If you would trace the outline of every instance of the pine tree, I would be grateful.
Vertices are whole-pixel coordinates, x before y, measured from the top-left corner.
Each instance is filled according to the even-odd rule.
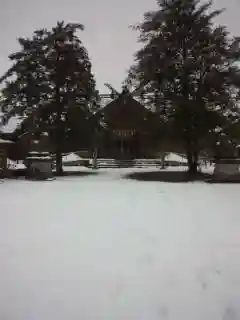
[[[83,30],[83,26],[79,24],[66,24],[63,22],[58,22],[56,27],[51,30],[44,29],[35,31],[31,39],[20,38],[19,43],[21,47],[20,51],[10,56],[10,58],[13,62],[13,66],[2,79],[3,80],[10,78],[2,92],[3,96],[1,103],[2,107],[13,113],[21,113],[26,110],[31,113],[37,110],[38,119],[35,123],[39,130],[50,131],[51,135],[54,140],[56,157],[56,166],[58,175],[62,173],[62,149],[65,141],[70,139],[76,127],[76,121],[73,121],[72,113],[87,119],[94,108],[97,104],[98,98],[98,94],[95,88],[95,81],[91,69],[91,63],[89,59],[87,51],[79,38],[76,34],[78,30]],[[79,126],[87,123],[79,119]]]
[[[211,2],[203,4],[201,0],[158,0],[159,10],[145,14],[144,21],[134,27],[140,34],[139,41],[143,44],[143,48],[138,51],[135,56],[135,64],[130,68],[128,81],[138,84],[142,82],[147,83],[143,90],[148,103],[152,104],[170,129],[171,134],[166,138],[171,138],[185,150],[188,158],[189,171],[196,173],[199,154],[207,145],[211,134],[215,134],[217,127],[225,126],[228,121],[232,121],[234,117],[239,116],[237,105],[239,94],[239,69],[235,63],[240,58],[239,42],[237,38],[231,39],[225,27],[220,26],[214,27],[213,19],[220,14],[221,10],[210,12]]]

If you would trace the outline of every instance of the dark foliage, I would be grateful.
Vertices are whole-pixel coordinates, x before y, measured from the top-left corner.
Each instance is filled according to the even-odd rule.
[[[55,148],[57,163],[57,169],[58,173],[62,173],[62,166],[61,155],[63,146],[69,143],[75,144],[86,132],[88,125],[88,119],[98,104],[98,93],[95,88],[95,81],[91,69],[91,63],[86,50],[76,33],[83,30],[82,24],[66,24],[63,22],[58,22],[56,27],[49,30],[44,29],[35,31],[32,38],[19,38],[19,43],[21,47],[20,51],[9,56],[9,58],[14,64],[0,81],[5,81],[5,86],[2,92],[1,106],[3,110],[8,112],[5,122],[14,114],[21,114],[25,113],[29,115],[29,119],[23,125],[23,130],[33,133],[47,131]]]
[[[141,98],[159,114],[166,128],[166,139],[173,141],[183,149],[188,157],[189,171],[196,171],[199,154],[205,149],[212,148],[224,133],[239,116],[238,103],[239,99],[240,71],[236,63],[240,58],[239,39],[230,37],[225,27],[213,25],[213,19],[220,14],[222,10],[210,12],[212,1],[203,4],[200,0],[158,0],[159,9],[153,12],[149,12],[144,15],[144,21],[134,27],[140,34],[139,41],[144,45],[136,54],[135,64],[129,69],[129,76],[126,83],[132,86],[140,86],[142,82]]]

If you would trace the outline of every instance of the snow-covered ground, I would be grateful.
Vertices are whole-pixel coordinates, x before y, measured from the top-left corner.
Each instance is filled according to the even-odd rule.
[[[124,174],[132,170],[127,169],[99,170],[97,175],[59,178],[52,182],[6,181],[0,185],[0,319],[9,320],[155,320],[163,319],[180,320],[233,320],[240,319],[240,209],[239,186],[235,184],[176,183],[142,182],[124,179]]]

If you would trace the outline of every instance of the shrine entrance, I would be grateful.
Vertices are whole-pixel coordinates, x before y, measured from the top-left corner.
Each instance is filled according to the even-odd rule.
[[[155,113],[147,109],[140,103],[136,100],[133,97],[128,91],[124,91],[121,93],[116,93],[116,97],[95,115],[100,124],[101,138],[96,139],[98,142],[97,153],[99,158],[109,158],[119,160],[131,160],[145,157],[149,152],[151,137],[156,129],[159,125],[158,120]]]
[[[113,158],[118,159],[133,159],[137,157],[138,153],[138,137],[135,131],[136,130],[113,130],[112,144]]]

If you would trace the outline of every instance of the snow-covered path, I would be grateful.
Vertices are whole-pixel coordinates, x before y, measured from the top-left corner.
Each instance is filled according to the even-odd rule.
[[[111,170],[95,176],[77,177],[68,177],[49,182],[7,181],[0,185],[0,319],[7,320],[153,320],[163,319],[178,320],[233,320],[240,319],[240,231],[240,202],[238,185],[215,185],[201,183],[175,184],[132,181],[118,178],[126,171]]]

